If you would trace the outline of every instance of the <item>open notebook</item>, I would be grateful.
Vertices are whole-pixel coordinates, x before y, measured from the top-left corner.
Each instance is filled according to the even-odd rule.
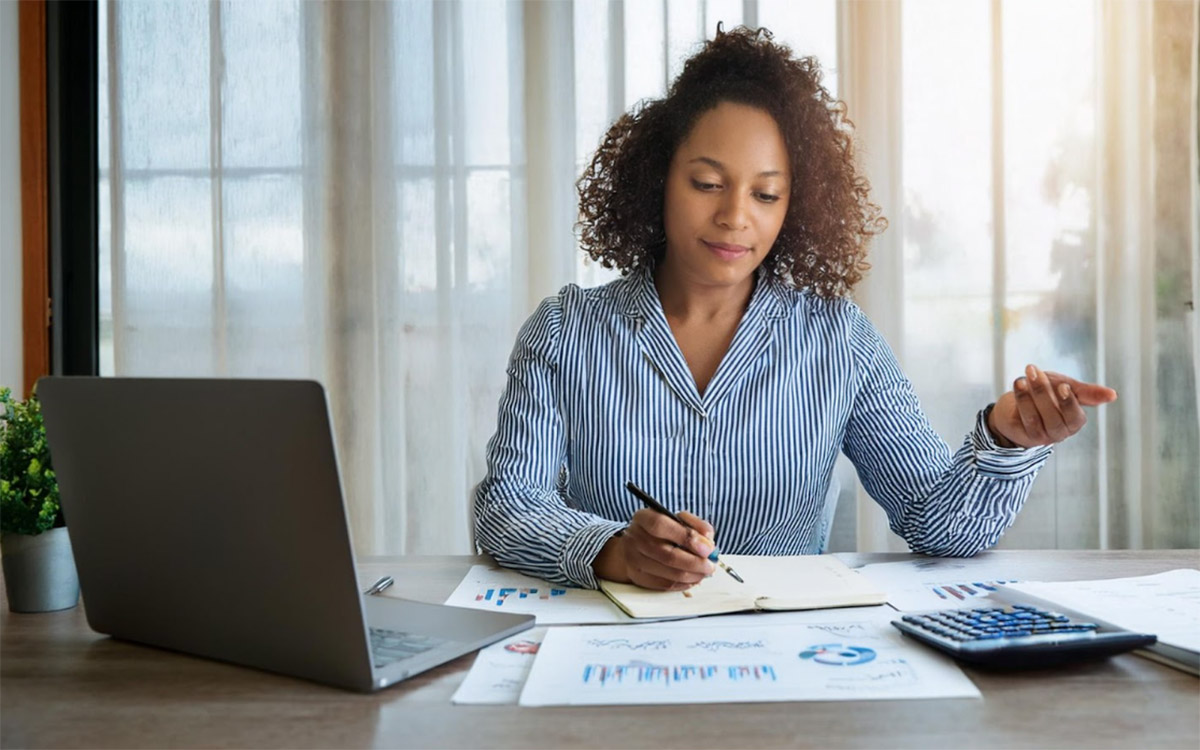
[[[632,618],[665,618],[708,615],[752,610],[783,611],[885,604],[887,594],[876,589],[870,582],[831,555],[781,556],[722,555],[722,559],[742,576],[746,583],[739,583],[721,570],[686,592],[651,591],[634,585],[601,580],[599,588]]]

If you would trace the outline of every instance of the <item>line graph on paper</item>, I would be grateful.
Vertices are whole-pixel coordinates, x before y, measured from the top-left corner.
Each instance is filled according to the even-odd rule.
[[[731,665],[669,664],[654,664],[636,661],[624,664],[589,663],[583,666],[581,684],[603,686],[614,685],[628,685],[669,687],[675,685],[758,682],[774,682],[778,679],[774,665],[769,664]]]

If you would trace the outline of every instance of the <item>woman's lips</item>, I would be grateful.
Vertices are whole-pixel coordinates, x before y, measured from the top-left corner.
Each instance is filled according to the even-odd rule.
[[[703,243],[720,258],[728,261],[735,260],[750,252],[748,247],[732,244],[712,242],[702,240]]]

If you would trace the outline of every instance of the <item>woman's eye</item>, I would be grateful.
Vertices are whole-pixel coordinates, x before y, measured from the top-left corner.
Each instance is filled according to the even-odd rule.
[[[758,199],[766,203],[772,203],[776,202],[780,200],[780,196],[772,194],[762,193],[758,193]]]
[[[692,183],[695,188],[702,191],[709,192],[713,191],[719,188],[719,185],[698,180],[692,180]]]

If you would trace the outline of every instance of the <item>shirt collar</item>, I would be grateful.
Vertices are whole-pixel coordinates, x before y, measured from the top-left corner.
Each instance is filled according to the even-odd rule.
[[[793,306],[788,298],[788,288],[786,284],[760,266],[757,272],[756,285],[746,312],[746,317],[762,315],[766,319],[782,319],[788,317]],[[661,314],[661,304],[653,279],[653,270],[647,266],[633,271],[621,280],[624,313],[630,317],[645,320],[657,309]]]

